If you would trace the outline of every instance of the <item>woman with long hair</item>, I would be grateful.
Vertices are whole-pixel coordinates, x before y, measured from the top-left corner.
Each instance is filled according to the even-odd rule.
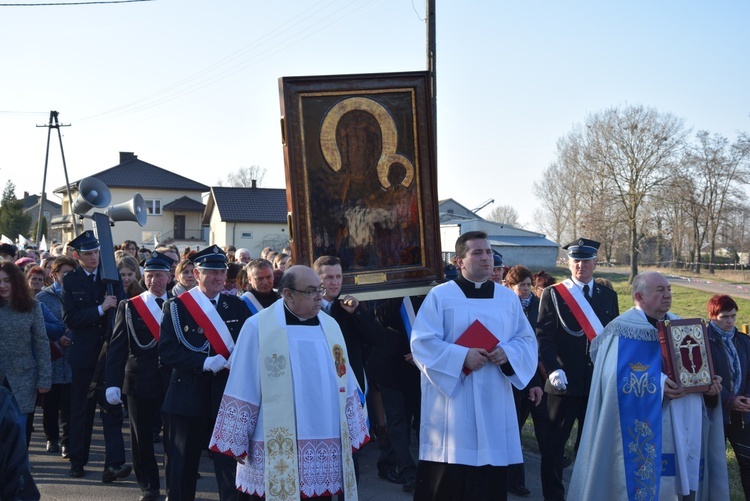
[[[140,266],[136,259],[127,254],[117,260],[117,268],[120,274],[122,280],[123,288],[127,297],[130,298],[140,294],[145,291],[140,284],[141,276]]]
[[[2,261],[0,265],[0,325],[2,325],[2,343],[0,343],[0,384],[11,391],[20,411],[18,418],[22,433],[26,436],[26,417],[34,409],[37,393],[47,393],[51,387],[51,369],[49,341],[46,332],[41,305],[32,295],[27,282],[20,268],[10,261]]]

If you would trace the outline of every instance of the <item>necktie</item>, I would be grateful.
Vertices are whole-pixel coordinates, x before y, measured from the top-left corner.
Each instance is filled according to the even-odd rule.
[[[217,303],[216,299],[210,299],[211,304],[215,307],[216,307]]]
[[[160,310],[161,308],[162,310],[163,303],[164,305],[164,300],[161,298],[156,298],[155,301]]]
[[[589,285],[587,284],[585,284],[583,288],[583,292],[586,299],[589,303],[591,302],[591,298],[589,293],[590,291]]]
[[[91,273],[90,275],[89,273],[89,278],[92,283],[95,283],[96,281],[96,275],[95,273]]]

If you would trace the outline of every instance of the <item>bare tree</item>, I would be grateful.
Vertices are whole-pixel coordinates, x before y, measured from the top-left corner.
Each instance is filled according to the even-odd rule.
[[[492,221],[505,224],[514,227],[521,228],[519,220],[519,215],[515,208],[509,205],[502,205],[493,208],[488,215],[486,219]]]
[[[607,185],[612,189],[613,202],[621,206],[628,230],[630,262],[630,282],[638,272],[639,224],[643,218],[642,209],[645,199],[668,179],[684,146],[686,134],[682,120],[670,114],[662,114],[654,109],[641,106],[630,106],[623,108],[614,108],[592,115],[587,119],[584,145],[589,167],[608,181]]]
[[[230,187],[252,187],[254,180],[257,187],[260,187],[268,169],[255,165],[248,167],[240,167],[237,172],[228,174],[225,181],[219,180],[218,183],[219,186],[225,186],[225,184]]]
[[[696,136],[696,143],[691,147],[686,156],[686,165],[695,189],[695,202],[692,206],[694,211],[694,232],[703,232],[703,238],[697,244],[696,272],[700,272],[700,248],[705,238],[709,245],[709,273],[714,273],[717,240],[720,224],[726,220],[726,212],[729,200],[742,198],[742,189],[750,180],[750,166],[747,161],[750,156],[750,139],[744,134],[731,146],[726,138],[717,134],[711,135],[706,131],[699,131]],[[703,228],[698,228],[697,224],[702,224]]]

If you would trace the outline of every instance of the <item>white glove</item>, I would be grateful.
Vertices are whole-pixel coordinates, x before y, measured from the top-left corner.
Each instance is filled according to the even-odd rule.
[[[561,391],[566,389],[568,381],[565,373],[562,369],[558,369],[549,374],[548,378],[550,383],[552,384],[554,388]]]
[[[107,402],[112,405],[120,404],[122,403],[121,398],[121,392],[120,388],[116,387],[107,388],[105,393]]]
[[[203,371],[209,371],[217,373],[224,369],[227,365],[227,360],[221,355],[214,355],[216,356],[207,357],[204,362],[203,367]]]

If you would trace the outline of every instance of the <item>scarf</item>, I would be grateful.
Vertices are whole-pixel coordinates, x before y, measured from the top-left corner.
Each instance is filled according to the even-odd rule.
[[[524,299],[519,296],[520,301],[523,309],[525,311],[528,307],[531,301],[531,295],[530,295],[525,299]]]
[[[714,330],[718,335],[728,359],[729,365],[731,384],[731,392],[736,395],[738,393],[742,376],[739,356],[733,341],[736,329],[728,332],[721,329],[711,320],[710,324]]]

